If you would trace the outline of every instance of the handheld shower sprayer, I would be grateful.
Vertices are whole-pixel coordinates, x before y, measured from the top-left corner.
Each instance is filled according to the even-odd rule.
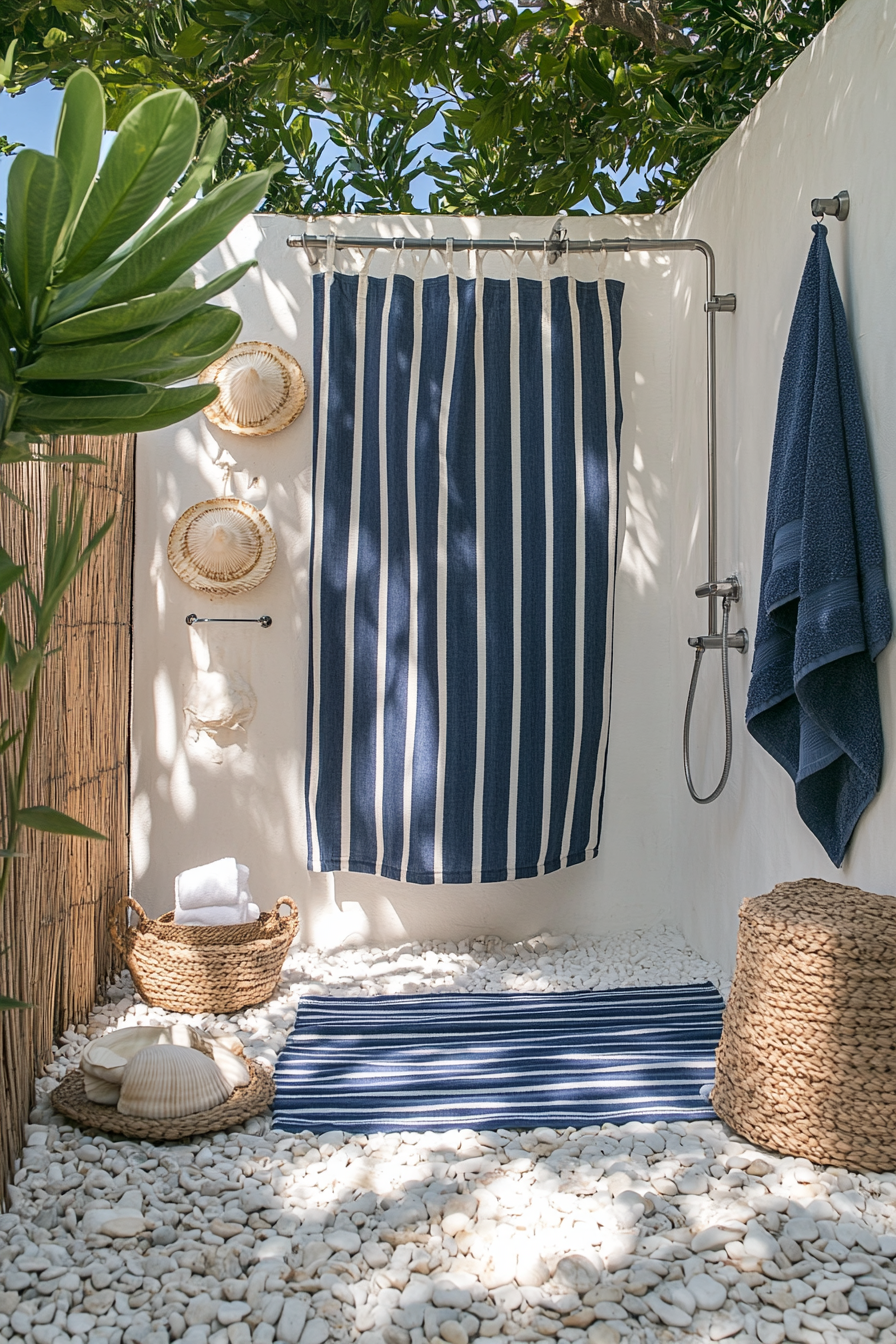
[[[720,633],[715,633],[714,610],[711,606],[710,634],[689,637],[688,644],[695,649],[695,657],[688,694],[683,733],[683,758],[686,783],[692,799],[697,803],[704,804],[714,801],[726,786],[731,766],[733,742],[728,652],[732,647],[742,654],[746,652],[748,639],[745,627],[729,635],[729,619],[731,604],[740,600],[742,590],[737,576],[730,576],[725,580],[711,580],[697,587],[694,595],[708,598],[712,605],[718,597],[722,599],[722,627]],[[715,789],[705,797],[698,796],[693,783],[690,761],[690,730],[692,713],[703,655],[709,649],[721,649],[722,684],[725,721],[725,758],[721,777]]]

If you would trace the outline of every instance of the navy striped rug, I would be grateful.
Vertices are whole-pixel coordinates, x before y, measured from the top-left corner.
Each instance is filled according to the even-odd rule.
[[[591,858],[598,849],[608,732],[617,528],[618,449],[622,412],[619,384],[622,284],[571,278],[513,279],[347,275],[329,272],[314,281],[314,438],[305,796],[310,870],[356,871],[414,883],[465,883],[537,876]]]
[[[588,1125],[602,1122],[714,1119],[714,1111],[700,1093],[713,1079],[724,1001],[709,982],[697,985],[548,994],[452,994],[350,998],[311,997],[300,999],[295,1026],[277,1063],[274,1125],[286,1131],[341,1129],[359,1133],[405,1130]]]

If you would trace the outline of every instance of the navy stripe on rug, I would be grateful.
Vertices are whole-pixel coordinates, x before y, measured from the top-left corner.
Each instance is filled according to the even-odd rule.
[[[342,998],[310,997],[300,999],[295,1024],[277,1064],[274,1127],[288,1131],[341,1129],[359,1133],[406,1130],[587,1125],[609,1122],[712,1119],[715,1113],[700,1091],[713,1080],[724,1002],[711,982],[693,985],[543,994],[436,994]]]

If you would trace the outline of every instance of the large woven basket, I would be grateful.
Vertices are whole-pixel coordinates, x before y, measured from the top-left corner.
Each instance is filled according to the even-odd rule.
[[[249,924],[207,927],[175,925],[172,911],[153,921],[132,897],[124,897],[118,904],[108,922],[112,939],[126,961],[140,995],[148,1005],[182,1013],[227,1013],[268,1000],[277,988],[284,960],[300,924],[297,905],[287,896],[280,899],[272,912],[263,913],[258,920]],[[139,917],[136,926],[128,926],[128,909],[133,909]],[[284,903],[292,911],[282,918],[278,910]]]
[[[735,977],[725,1013],[712,1101],[719,1116],[741,1135],[776,1150],[820,1162],[878,1171],[896,1169],[896,899],[821,880],[807,879],[778,885],[771,893],[745,901],[741,908]]]

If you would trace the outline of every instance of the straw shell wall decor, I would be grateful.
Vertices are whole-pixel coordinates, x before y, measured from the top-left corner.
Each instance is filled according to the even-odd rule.
[[[283,429],[293,422],[303,409],[306,399],[306,385],[302,369],[294,358],[280,347],[263,342],[250,341],[237,344],[199,376],[199,382],[215,382],[219,389],[219,397],[203,410],[211,422],[235,435],[250,436],[268,435]]]
[[[216,595],[239,594],[252,590],[264,580],[273,568],[277,552],[276,537],[263,513],[245,501],[229,497],[195,503],[176,522],[169,537],[168,550],[169,562],[179,578],[195,591]]]
[[[158,1119],[176,1118],[212,1109],[226,1101],[234,1089],[213,1060],[199,1050],[167,1044],[146,1047],[131,1059],[124,1071],[117,1108],[122,1114]]]

